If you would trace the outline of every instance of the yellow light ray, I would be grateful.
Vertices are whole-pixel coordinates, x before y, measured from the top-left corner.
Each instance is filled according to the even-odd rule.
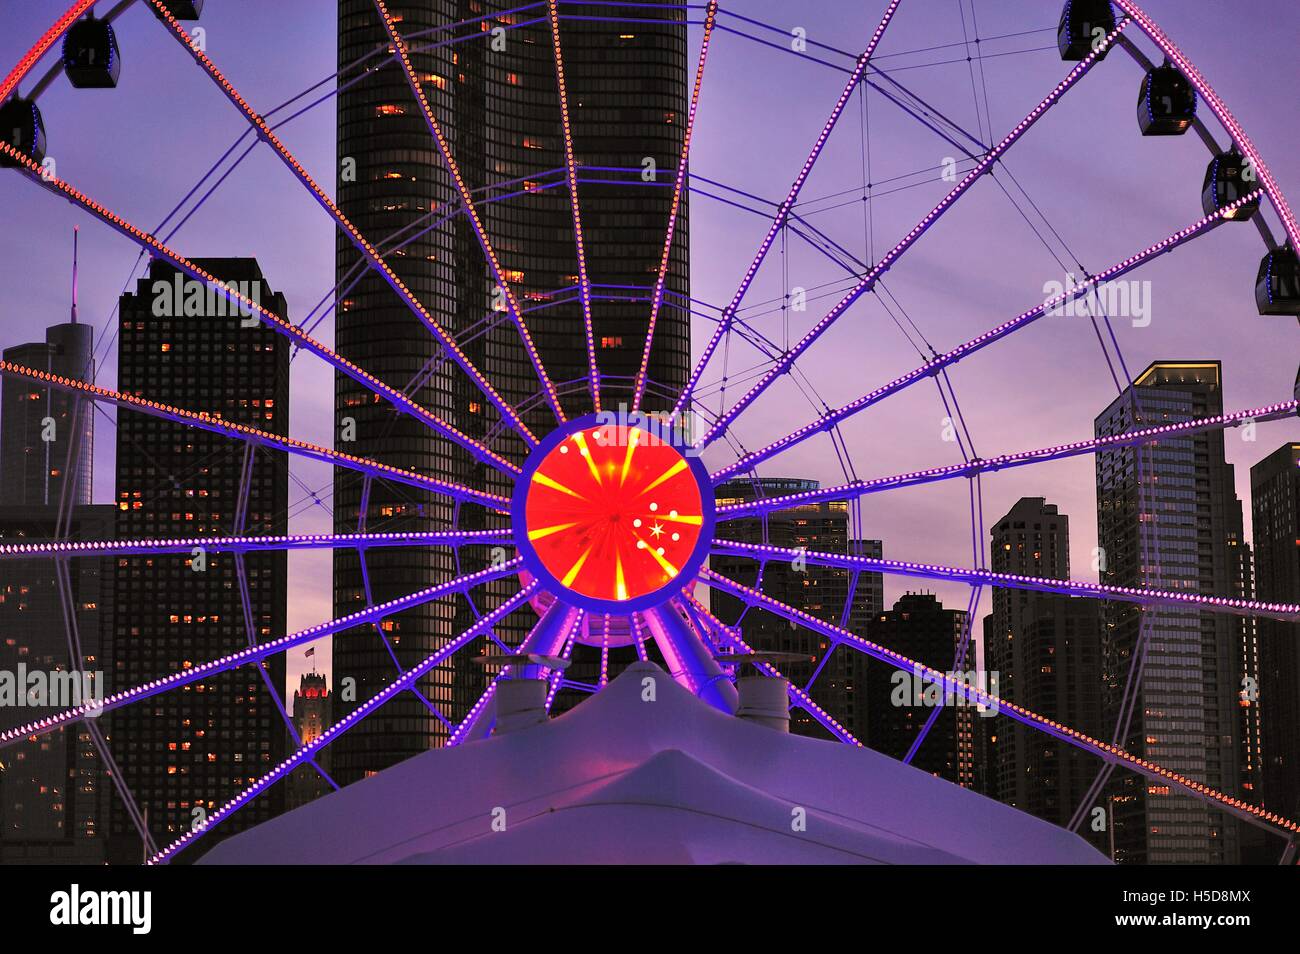
[[[536,540],[577,526],[577,522],[571,522],[528,531],[528,540]]]
[[[680,572],[680,570],[664,558],[652,544],[638,538],[639,541],[645,544],[643,548],[655,559],[667,575],[671,578],[676,577]]]
[[[703,518],[697,515],[664,515],[656,513],[656,517],[665,521],[697,526],[702,526]]]
[[[629,432],[628,446],[622,468],[620,483],[620,487],[625,483],[629,472],[634,453],[638,445],[640,431],[632,428]]]
[[[621,558],[621,554],[616,553],[616,571],[615,575],[616,591],[616,596],[618,600],[628,600],[628,593]]]
[[[593,549],[590,545],[582,554],[565,575],[562,580],[563,586],[570,587],[578,575]]]
[[[598,487],[602,485],[601,478],[586,442],[585,436],[581,431],[574,435],[574,441],[579,447],[581,454],[587,465],[592,476]]]
[[[537,470],[533,476],[532,480],[549,488],[576,498],[580,500],[587,500],[582,495],[549,477]]]
[[[647,493],[659,485],[670,479],[682,471],[687,468],[688,464],[684,458],[679,458],[662,474],[643,489],[641,493]]]

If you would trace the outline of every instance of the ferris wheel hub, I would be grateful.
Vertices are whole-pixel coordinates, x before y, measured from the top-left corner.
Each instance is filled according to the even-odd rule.
[[[528,572],[557,598],[595,613],[622,615],[663,604],[694,577],[708,552],[715,517],[710,477],[693,449],[673,432],[611,414],[599,414],[571,421],[554,431],[532,453],[517,484],[512,503],[516,542]]]

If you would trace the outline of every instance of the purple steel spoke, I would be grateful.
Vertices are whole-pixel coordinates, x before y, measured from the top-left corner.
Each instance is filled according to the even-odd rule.
[[[338,371],[389,401],[393,405],[469,451],[473,457],[507,474],[518,474],[520,469],[483,444],[470,437],[400,392],[341,356],[284,318],[274,314],[206,272],[157,239],[125,220],[63,180],[42,174],[42,168],[5,141],[0,141],[0,152],[25,168],[33,182],[72,201],[147,251],[154,257],[165,261],[221,297],[239,313],[256,316],[261,323],[319,357]]]
[[[265,118],[258,114],[201,48],[167,8],[164,0],[148,0],[150,5],[197,64],[204,69],[231,103],[237,107],[262,140],[266,142],[354,245],[384,278],[407,307],[433,334],[438,341],[456,360],[465,373],[531,447],[536,440],[515,411],[495,390],[487,379],[473,364],[454,339],[424,307],[373,246],[349,220],[275,134]],[[410,66],[404,43],[399,46],[404,68]],[[466,202],[472,218],[476,218],[466,195]],[[461,181],[453,166],[454,178]]]
[[[872,571],[917,578],[945,580],[1003,588],[1018,589],[1146,605],[1182,606],[1246,616],[1259,616],[1291,621],[1300,621],[1300,604],[1267,602],[1208,595],[1193,592],[1118,586],[1075,580],[1044,578],[959,567],[785,548],[773,545],[719,539],[714,541],[712,552],[716,554],[748,557],[757,560],[781,559],[787,561],[802,559],[813,565]]]
[[[1294,418],[1300,409],[1300,401],[1293,400],[1258,408],[1141,429],[1124,433],[983,459],[976,458],[969,462],[853,482],[837,486],[726,505],[717,508],[717,519],[721,521],[769,514],[795,506],[824,500],[855,499],[874,493],[938,481],[969,477],[979,474],[1077,456],[1094,454],[1106,449],[1157,443],[1164,440],[1242,424]]]
[[[1279,815],[1217,791],[1208,786],[1170,771],[1153,762],[1133,756],[1118,746],[1101,742],[1071,728],[976,687],[824,621],[705,568],[701,573],[700,580],[709,586],[761,606],[770,612],[908,673],[915,673],[942,686],[945,695],[954,693],[970,703],[991,707],[1036,730],[1164,784],[1171,784],[1198,798],[1254,824],[1283,830],[1288,835],[1300,834],[1300,824]]]
[[[927,377],[935,376],[951,365],[1030,324],[1064,304],[1084,296],[1105,283],[1132,271],[1153,258],[1170,251],[1226,221],[1241,205],[1261,195],[1256,191],[1189,226],[1026,312],[943,354],[938,355],[895,380],[841,407],[828,411],[816,420],[743,457],[712,475],[715,483],[720,483],[736,472],[747,470],[764,461]]]
[[[39,736],[84,718],[92,718],[132,703],[251,663],[255,663],[301,644],[343,631],[469,588],[476,585],[511,575],[522,565],[518,558],[505,564],[468,575],[334,619],[277,639],[251,646],[199,665],[108,696],[11,729],[0,731],[0,749],[26,738]]]
[[[578,610],[573,617],[573,621],[568,630],[568,635],[559,653],[561,659],[570,660],[578,637],[586,625],[589,615],[586,610]],[[544,711],[549,714],[557,695],[565,681],[563,669],[557,669],[549,673],[549,687],[544,706]],[[549,670],[543,669],[542,673],[546,676]]]
[[[768,230],[730,303],[724,310],[720,321],[695,366],[672,410],[673,417],[678,417],[689,404],[692,393],[719,343],[729,330],[743,299],[797,199],[801,190],[865,71],[869,61],[902,0],[891,0],[881,20],[858,61],[812,149],[770,225]]]
[[[149,865],[165,862],[206,833],[305,761],[315,757],[316,753],[399,693],[416,684],[419,679],[526,601],[536,586],[535,582],[520,591],[457,637],[413,668],[408,670],[369,700],[327,729],[316,739],[299,748],[295,753],[217,809],[202,828],[187,832],[150,858]]]
[[[22,544],[0,544],[0,560],[31,559],[47,556],[115,556],[141,554],[189,554],[196,546],[211,552],[242,553],[269,550],[327,549],[348,548],[365,549],[374,547],[487,545],[510,541],[510,530],[480,530],[476,531],[426,531],[378,532],[170,538],[100,541],[69,541]]]
[[[638,411],[646,386],[657,319],[662,303],[683,188],[687,173],[690,147],[708,52],[718,9],[718,0],[709,0],[705,16],[703,37],[688,112],[681,153],[675,177],[666,234],[652,297],[648,327],[633,391],[631,411]]]
[[[503,497],[398,468],[366,458],[348,454],[293,438],[278,435],[224,419],[205,412],[196,412],[114,391],[76,379],[53,374],[0,359],[0,375],[20,378],[75,395],[89,398],[152,416],[324,462],[333,465],[435,492],[456,499],[479,503],[494,509],[508,509],[509,501]],[[0,150],[6,145],[0,140]]]
[[[751,403],[805,351],[865,292],[871,289],[879,278],[981,177],[1081,78],[1088,72],[1097,59],[1127,25],[1125,20],[1106,38],[1103,43],[1078,64],[1007,136],[983,157],[938,205],[864,275],[853,289],[794,345],[777,362],[739,401],[719,417],[697,443],[700,448],[706,446],[716,439],[745,408]],[[688,390],[694,383],[688,382]]]
[[[407,79],[409,85],[445,165],[456,187],[464,209],[492,275],[493,280],[501,291],[507,310],[515,324],[523,344],[557,421],[564,424],[566,418],[560,404],[558,392],[543,366],[540,354],[531,336],[516,297],[507,280],[502,267],[474,203],[472,194],[462,176],[449,144],[416,75],[408,47],[384,1],[374,0],[376,8]],[[499,397],[486,378],[468,362],[468,358],[461,358],[457,348],[458,360],[489,398],[533,447],[537,442],[515,410]]]
[[[584,232],[582,227],[578,186],[577,164],[574,152],[574,144],[560,35],[560,21],[557,0],[547,0],[565,155],[565,167],[572,214],[579,285],[588,363],[588,371],[593,408],[598,413],[601,409],[600,384],[601,379],[596,357],[591,300],[591,287],[587,267]]]

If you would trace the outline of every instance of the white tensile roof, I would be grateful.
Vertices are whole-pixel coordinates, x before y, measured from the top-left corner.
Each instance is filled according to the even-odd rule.
[[[870,750],[788,734],[722,713],[697,699],[651,662],[634,664],[602,690],[559,718],[457,747],[431,750],[222,842],[201,860],[213,864],[571,863],[702,864],[894,863],[1105,864],[1106,858],[1072,833]],[[654,679],[654,701],[643,701],[645,679]]]

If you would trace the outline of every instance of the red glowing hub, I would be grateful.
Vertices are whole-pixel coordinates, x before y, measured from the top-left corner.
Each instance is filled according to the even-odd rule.
[[[516,504],[516,518],[522,518],[521,546],[533,571],[541,570],[559,590],[589,601],[616,604],[641,603],[685,574],[693,574],[701,562],[705,529],[711,524],[711,500],[702,489],[702,468],[673,444],[642,427],[588,421],[540,447],[535,465],[527,468]]]

